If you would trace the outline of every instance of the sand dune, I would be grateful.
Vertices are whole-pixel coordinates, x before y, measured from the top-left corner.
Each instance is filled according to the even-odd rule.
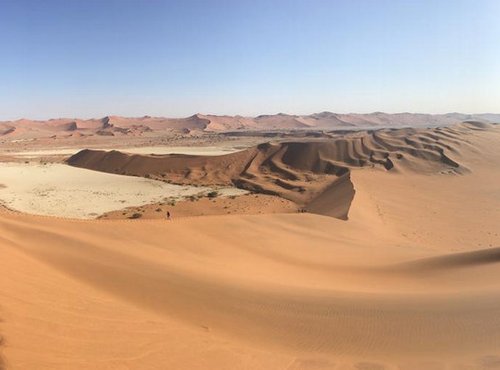
[[[423,129],[388,129],[358,132],[326,139],[297,142],[267,143],[235,153],[220,156],[164,155],[147,156],[110,151],[84,150],[68,158],[69,165],[107,172],[148,177],[180,184],[217,185],[233,185],[248,190],[283,197],[312,212],[347,219],[349,207],[354,195],[354,188],[350,181],[350,170],[354,168],[371,167],[393,172],[404,172],[409,171],[428,174],[443,173],[463,174],[470,170],[461,162],[463,151],[475,147],[470,142],[476,132],[488,131],[497,132],[496,126],[478,122],[468,122],[445,128]]]
[[[185,118],[171,118],[146,116],[136,117],[107,116],[99,119],[72,119],[61,118],[42,121],[23,119],[12,121],[0,122],[0,137],[15,138],[36,138],[58,136],[66,136],[70,134],[112,136],[141,136],[164,132],[189,134],[193,133],[248,130],[289,130],[316,129],[325,130],[355,128],[420,126],[424,127],[453,125],[465,121],[475,121],[495,123],[500,122],[500,114],[481,114],[471,115],[456,113],[442,114],[438,115],[406,113],[391,114],[380,112],[365,114],[341,114],[329,112],[322,112],[309,115],[291,115],[282,113],[270,115],[261,115],[256,117],[224,116],[196,114]]]
[[[485,268],[482,274],[466,266],[437,280],[421,272],[428,268],[421,258],[432,253],[423,248],[412,248],[385,228],[376,232],[330,218],[312,215],[266,216],[223,216],[180,220],[170,223],[163,221],[111,221],[77,222],[4,214],[0,217],[2,259],[1,268],[7,278],[0,282],[3,322],[0,329],[9,344],[4,351],[8,366],[14,368],[179,368],[290,368],[291,364],[300,368],[338,368],[355,369],[366,363],[375,368],[393,368],[422,369],[428,363],[437,368],[489,368],[485,365],[498,358],[500,304],[496,298],[500,288],[497,269]],[[413,268],[394,273],[394,263],[413,264]],[[454,260],[458,256],[453,254],[432,259]],[[435,268],[446,275],[447,267],[438,263]],[[191,361],[193,357],[203,360],[203,364]],[[92,323],[81,321],[90,316]]]
[[[389,130],[354,133],[325,140],[266,144],[223,156],[146,156],[114,152],[84,151],[73,158],[74,164],[103,171],[155,176],[178,182],[249,184],[305,204],[315,213],[192,217],[163,220],[106,220],[78,221],[0,212],[0,335],[5,339],[0,351],[8,369],[354,369],[496,369],[500,363],[500,274],[499,265],[500,173],[499,128],[481,123],[465,123],[450,128]],[[348,221],[336,219],[345,215],[348,202]]]

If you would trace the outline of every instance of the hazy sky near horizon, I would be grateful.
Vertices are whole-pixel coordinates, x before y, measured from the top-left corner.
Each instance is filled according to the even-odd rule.
[[[132,116],[184,116],[199,113],[255,115],[280,112],[304,114],[327,110],[337,112],[401,111],[439,113],[456,111],[468,113],[500,112],[500,1],[496,0],[329,0],[177,0],[0,0],[0,119],[68,117],[99,117],[110,114]]]

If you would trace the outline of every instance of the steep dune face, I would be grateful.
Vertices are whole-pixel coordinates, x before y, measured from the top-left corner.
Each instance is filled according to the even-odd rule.
[[[341,168],[327,172],[311,163],[308,169],[294,167],[284,163],[282,157],[290,150],[294,151],[293,145],[283,144],[264,144],[239,152],[221,156],[192,156],[180,155],[148,156],[111,151],[111,152],[88,150],[81,151],[68,159],[68,164],[79,167],[113,173],[140,176],[182,184],[213,185],[234,185],[244,189],[266,194],[276,195],[292,201],[303,207],[307,207],[310,202],[318,197],[328,188],[329,199],[339,189],[339,196],[336,201],[344,205],[337,211],[330,210],[329,215],[341,218],[347,218],[347,210],[354,194],[352,184],[347,192],[344,184],[350,184],[348,168]],[[342,176],[341,182],[338,176]]]
[[[334,181],[322,191],[308,202],[307,207],[307,212],[338,218],[343,220],[347,220],[352,201],[355,195],[355,189],[350,177],[350,173],[346,173]]]
[[[188,156],[137,156],[116,152],[82,151],[71,159],[75,164],[105,171],[156,177],[181,182],[237,184],[280,194],[306,203],[309,213],[242,216],[217,216],[164,220],[78,221],[0,212],[0,334],[6,341],[0,349],[7,368],[18,369],[263,369],[278,370],[317,369],[408,369],[496,369],[500,361],[500,234],[497,227],[500,216],[499,128],[472,121],[450,128],[426,130],[386,130],[351,134],[318,141],[264,144],[238,153],[216,157]],[[322,215],[346,216],[346,209],[339,199],[352,197],[353,185],[357,192],[349,204],[349,222]]]
[[[462,149],[473,147],[469,139],[476,130],[494,130],[496,126],[490,124],[477,122],[466,122],[452,127],[429,129],[386,129],[371,131],[354,132],[349,134],[335,135],[330,139],[262,144],[256,147],[228,155],[207,157],[187,155],[131,155],[124,153],[85,150],[71,157],[68,161],[71,165],[84,167],[108,172],[127,173],[138,176],[152,175],[157,176],[164,175],[167,179],[177,182],[190,181],[202,184],[228,184],[242,177],[249,180],[256,177],[256,171],[264,171],[269,176],[279,173],[282,179],[295,180],[297,176],[296,171],[330,175],[343,175],[348,168],[373,167],[389,170],[413,170],[420,172],[432,173],[450,169],[458,173],[468,170],[459,163]]]
[[[150,156],[124,153],[87,150],[81,151],[67,160],[70,165],[112,173],[140,176],[183,184],[214,185],[230,185],[265,194],[277,195],[292,201],[309,211],[346,219],[355,188],[350,181],[350,170],[365,167],[394,172],[410,171],[423,174],[446,173],[462,174],[470,170],[461,163],[462,150],[474,146],[469,141],[477,130],[494,130],[494,126],[483,123],[470,122],[447,128],[423,129],[399,129],[358,132],[320,140],[296,142],[267,143],[235,153],[220,156],[158,155]]]
[[[200,185],[230,185],[233,178],[243,171],[245,166],[256,152],[255,148],[242,152],[220,156],[167,155],[150,155],[130,154],[117,151],[83,150],[67,159],[70,165],[106,172],[163,179],[176,183],[192,183]]]
[[[306,171],[311,171],[323,173],[338,173],[347,168],[372,167],[395,171],[404,171],[408,170],[420,173],[435,173],[443,171],[452,171],[456,173],[463,173],[468,171],[465,165],[461,164],[462,151],[474,147],[469,140],[474,139],[474,131],[497,130],[496,126],[487,123],[475,122],[466,122],[450,127],[426,129],[387,129],[361,132],[341,135],[337,134],[330,140],[288,143],[281,144],[288,148],[282,157],[282,162],[288,166]]]

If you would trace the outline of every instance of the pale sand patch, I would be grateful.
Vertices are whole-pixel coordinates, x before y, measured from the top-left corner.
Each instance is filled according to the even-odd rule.
[[[103,173],[69,166],[61,164],[34,164],[0,163],[0,173],[4,186],[0,188],[0,201],[10,208],[22,212],[35,214],[75,218],[94,218],[103,213],[127,207],[162,201],[166,198],[179,198],[212,191],[211,187],[180,186],[143,178]],[[220,195],[238,195],[246,192],[235,188],[218,189]]]
[[[241,150],[233,147],[224,146],[196,147],[180,146],[176,147],[168,146],[149,146],[147,147],[122,147],[112,148],[108,147],[100,148],[94,148],[92,149],[105,150],[116,150],[129,153],[138,154],[154,154],[158,155],[171,154],[200,155],[209,156],[214,156],[232,153]],[[43,156],[64,155],[73,155],[86,148],[61,148],[59,149],[48,149],[32,151],[22,151],[8,152],[9,155],[18,157],[29,158],[35,158]]]
[[[494,131],[465,130],[409,133],[416,151],[406,146],[400,164],[396,155],[393,170],[361,168],[351,170],[355,193],[347,221],[309,213],[192,217],[175,217],[171,220],[96,220],[82,221],[0,212],[0,335],[5,339],[0,353],[9,369],[173,369],[206,370],[262,369],[277,370],[317,369],[367,370],[495,369],[500,365],[500,237],[497,226],[500,219],[500,136]],[[429,139],[442,145],[446,137],[455,162],[468,171],[446,171],[441,164],[426,166],[429,160],[445,158],[429,154]],[[337,152],[328,150],[332,157],[356,163],[362,145],[341,146]],[[291,158],[304,169],[304,150]],[[329,192],[321,196],[323,202],[335,200]],[[137,166],[137,173],[149,174],[153,171]],[[269,173],[256,171],[252,171],[264,180]],[[377,165],[386,156],[371,156]],[[207,180],[224,178],[221,171]],[[393,138],[383,142],[394,147]],[[305,153],[316,153],[306,147]]]

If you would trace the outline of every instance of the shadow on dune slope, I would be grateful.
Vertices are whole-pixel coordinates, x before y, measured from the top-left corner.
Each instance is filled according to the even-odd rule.
[[[406,271],[419,271],[426,272],[434,270],[439,271],[446,269],[454,269],[471,267],[497,263],[500,263],[500,247],[457,253],[441,256],[426,258],[405,263],[398,265],[397,268]]]
[[[79,167],[111,173],[146,177],[178,184],[203,185],[207,186],[220,185],[231,185],[254,192],[278,196],[293,201],[299,206],[315,213],[325,214],[342,219],[346,219],[351,202],[354,196],[354,188],[350,179],[350,170],[345,166],[333,164],[324,164],[320,158],[310,158],[304,169],[302,163],[295,167],[294,160],[290,155],[290,151],[296,151],[294,143],[276,144],[266,143],[243,151],[221,156],[205,156],[177,155],[153,156],[130,154],[114,151],[107,151],[84,150],[69,158],[68,164]],[[320,200],[334,200],[335,204],[327,210],[319,206]],[[305,143],[314,148],[308,150],[313,154],[317,143]],[[289,156],[284,160],[283,155]]]
[[[460,161],[463,149],[472,146],[468,137],[478,130],[489,130],[493,125],[476,122],[465,122],[450,127],[419,129],[414,128],[373,130],[347,133],[327,139],[292,142],[266,143],[238,152],[220,156],[168,155],[148,155],[130,154],[114,151],[83,150],[68,159],[68,165],[111,173],[146,177],[179,184],[206,185],[232,185],[255,192],[279,196],[292,201],[311,212],[346,219],[354,194],[354,187],[350,179],[350,169],[368,167],[392,172],[411,171],[424,174],[443,173],[463,174],[469,171]]]

